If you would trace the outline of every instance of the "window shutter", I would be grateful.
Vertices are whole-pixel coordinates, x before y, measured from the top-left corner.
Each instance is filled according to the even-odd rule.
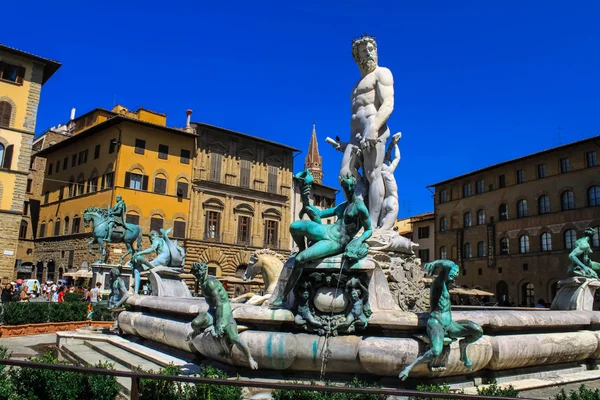
[[[126,172],[125,175],[125,181],[124,186],[127,188],[131,187],[130,186],[131,177],[131,173],[130,172]]]
[[[148,189],[148,177],[147,175],[143,175],[142,184],[142,190],[147,191]]]
[[[20,84],[22,84],[24,80],[25,72],[25,68],[23,67],[18,67],[17,72],[17,78],[16,82]]]
[[[177,195],[179,197],[187,198],[188,188],[188,183],[184,182],[178,182]]]
[[[5,101],[1,101],[0,104],[0,126],[4,126],[8,127],[10,126],[10,122],[12,111],[12,107],[10,103]]]
[[[185,231],[186,223],[183,221],[174,221],[173,233],[173,237],[184,238],[185,236]]]
[[[11,168],[14,145],[8,145],[5,150],[4,161],[2,167],[7,169]]]

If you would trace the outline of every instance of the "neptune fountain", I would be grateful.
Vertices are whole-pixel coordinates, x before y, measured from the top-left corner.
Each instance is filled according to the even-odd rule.
[[[450,260],[437,260],[422,266],[415,253],[418,246],[392,229],[398,210],[398,186],[393,174],[400,162],[400,133],[391,135],[387,122],[394,109],[394,80],[390,69],[379,66],[377,43],[370,35],[353,40],[352,53],[361,75],[351,92],[350,134],[347,141],[327,138],[327,142],[343,153],[339,181],[346,200],[332,209],[318,210],[310,200],[312,177],[308,171],[302,171],[294,177],[300,183],[302,207],[297,219],[289,228],[298,249],[286,260],[265,250],[256,250],[244,278],[251,279],[261,270],[268,288],[264,296],[243,296],[230,300],[219,281],[207,275],[205,265],[194,264],[193,273],[202,286],[203,298],[193,297],[182,288],[185,252],[168,238],[168,230],[153,234],[149,250],[137,249],[130,263],[135,270],[156,275],[152,282],[153,296],[130,295],[123,301],[130,306],[118,316],[119,327],[123,334],[139,337],[200,356],[204,359],[244,369],[250,375],[254,369],[319,374],[334,373],[426,379],[444,378],[446,382],[485,381],[496,377],[580,368],[586,361],[591,365],[600,359],[600,313],[592,311],[589,305],[579,307],[574,290],[561,289],[569,308],[557,303],[552,310],[506,309],[451,310],[449,288],[461,267]],[[587,239],[578,243],[578,250],[572,254],[570,271],[584,271],[569,285],[593,287],[599,282],[591,278],[597,265],[589,261]],[[322,224],[322,218],[336,217],[335,224]],[[425,286],[425,275],[434,277],[430,289]],[[157,257],[151,262],[144,257],[156,251]]]

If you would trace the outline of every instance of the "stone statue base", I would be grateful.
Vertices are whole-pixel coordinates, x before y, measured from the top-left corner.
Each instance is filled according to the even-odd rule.
[[[150,284],[152,295],[162,297],[175,297],[186,298],[193,297],[182,275],[183,270],[166,267],[156,267],[148,271],[147,270],[148,283]],[[143,276],[146,273],[142,273]]]
[[[596,279],[590,279],[582,277],[574,277],[557,282],[560,289],[551,305],[551,310],[569,310],[592,311],[593,309],[594,297],[596,291],[600,286],[600,281]]]
[[[413,312],[425,312],[429,310],[429,305],[430,291],[426,281],[424,270],[420,259],[414,255],[388,252],[370,251],[372,257],[378,261],[387,279],[390,292],[395,303],[402,311]]]

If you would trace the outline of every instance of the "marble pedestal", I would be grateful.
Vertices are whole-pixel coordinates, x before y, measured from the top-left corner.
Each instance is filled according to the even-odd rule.
[[[148,271],[147,278],[152,290],[152,295],[162,297],[171,297],[188,298],[193,297],[181,274],[182,270],[176,270],[172,268],[162,267],[157,267]]]
[[[573,310],[592,311],[593,309],[594,297],[596,291],[600,286],[600,281],[595,279],[591,279],[580,277],[575,277],[563,280],[558,282],[560,289],[551,305],[551,310]]]

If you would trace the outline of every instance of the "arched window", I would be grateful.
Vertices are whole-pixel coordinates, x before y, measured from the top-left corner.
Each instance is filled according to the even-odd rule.
[[[451,259],[456,260],[457,258],[457,249],[456,245],[452,245],[451,248]]]
[[[501,204],[499,207],[499,219],[500,221],[507,220],[508,218],[508,208],[506,204]]]
[[[561,208],[563,211],[566,210],[574,209],[575,207],[574,196],[573,192],[569,191],[564,191],[561,195]]]
[[[546,232],[541,235],[541,250],[544,251],[552,251],[551,234],[548,232]]]
[[[3,164],[5,151],[5,149],[4,145],[0,143],[0,168]]]
[[[77,188],[76,195],[80,196],[84,194],[85,185],[84,180],[82,175],[78,180],[77,183]]]
[[[12,106],[9,102],[5,101],[0,101],[0,127],[10,127],[11,118],[12,114]]]
[[[539,214],[546,214],[550,212],[550,201],[548,196],[546,195],[541,195],[538,199],[538,210]]]
[[[465,228],[473,226],[472,225],[472,221],[471,214],[472,213],[468,212],[463,215],[463,225]]]
[[[596,206],[600,205],[600,186],[593,186],[588,189],[588,205],[591,206]]]
[[[564,243],[565,249],[572,249],[575,245],[575,243],[577,239],[576,231],[572,229],[570,229],[564,232]]]
[[[61,233],[61,223],[60,219],[58,219],[55,221],[54,228],[53,236],[59,236]]]
[[[593,228],[595,231],[595,233],[592,239],[592,246],[595,247],[599,247],[600,245],[600,226],[596,226]]]
[[[526,283],[522,285],[522,302],[524,306],[529,307],[534,307],[535,305],[535,294],[534,285],[531,283]]]
[[[64,235],[70,234],[69,233],[69,218],[67,215],[64,220]]]
[[[138,213],[134,211],[131,211],[127,213],[125,218],[127,223],[130,223],[135,225],[139,225],[139,217]]]
[[[173,221],[173,234],[172,232],[173,237],[178,238],[185,238],[186,228],[186,221],[181,218],[177,218],[177,219]]]
[[[27,221],[23,220],[22,220],[20,224],[19,234],[19,238],[21,239],[25,239],[27,236],[27,231],[28,225]]]
[[[464,255],[463,255],[465,259],[471,258],[472,256],[471,248],[471,244],[469,243],[465,243],[464,246]]]
[[[447,221],[446,217],[442,217],[441,219],[440,217],[440,223],[439,221],[440,227],[440,231],[443,232],[447,230]]]
[[[483,241],[479,241],[477,245],[477,256],[480,257],[484,257],[488,254],[486,254],[486,246],[484,242]]]
[[[528,212],[527,207],[527,200],[523,199],[517,202],[517,217],[520,218],[526,217]]]
[[[500,251],[501,255],[508,255],[509,253],[509,240],[506,236],[505,238],[502,238],[500,242]]]
[[[447,259],[447,253],[446,248],[447,247],[443,246],[441,247],[440,248],[440,259]]]
[[[481,209],[477,211],[477,224],[480,225],[484,225],[486,221],[485,211],[482,209]]]
[[[164,225],[163,226],[164,221],[161,215],[157,214],[153,214],[150,220],[150,230],[153,231],[160,232],[160,229],[162,229]]]
[[[157,174],[154,179],[154,193],[162,194],[166,194],[167,192],[167,179],[165,175],[163,174]]]
[[[519,239],[519,252],[522,253],[528,253],[529,251],[529,237],[526,235],[521,235]]]

